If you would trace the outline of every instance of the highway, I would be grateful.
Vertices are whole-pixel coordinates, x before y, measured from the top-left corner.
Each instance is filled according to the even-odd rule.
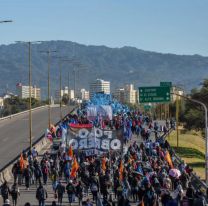
[[[4,120],[0,122],[0,143],[1,141],[0,148],[0,168],[1,168],[5,165],[11,160],[15,158],[21,151],[29,146],[29,126],[28,122],[29,117],[29,113],[28,112],[15,117],[14,117],[8,120]],[[34,141],[38,139],[42,134],[44,134],[48,125],[48,108],[46,107],[44,108],[39,109],[41,110],[36,110],[32,112],[32,141]],[[59,107],[51,107],[51,122],[54,123],[58,122],[60,119],[60,112]],[[67,107],[63,107],[62,112],[63,112],[63,116],[67,114],[72,108]]]

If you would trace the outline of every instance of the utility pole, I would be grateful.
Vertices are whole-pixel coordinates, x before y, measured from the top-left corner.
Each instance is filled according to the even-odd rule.
[[[62,122],[62,72],[61,61],[59,65],[60,69],[60,119]],[[64,91],[63,94],[64,96]]]
[[[30,149],[30,153],[32,150],[32,112],[31,97],[31,92],[32,82],[31,84],[32,80],[31,71],[32,70],[31,65],[31,42],[28,42],[29,56],[29,133]]]
[[[179,132],[178,128],[179,120],[179,99],[177,95],[176,97],[176,126],[177,140],[177,149],[179,146]]]
[[[42,51],[40,52],[42,53],[46,53],[47,55],[48,67],[48,71],[47,69],[48,73],[48,82],[47,80],[48,86],[48,127],[50,130],[51,122],[51,104],[50,89],[50,59],[51,61],[50,57],[51,53],[54,53],[58,51],[52,51],[49,49],[50,50]]]
[[[32,150],[32,99],[31,101],[32,97],[32,71],[31,54],[31,45],[34,44],[40,43],[40,41],[34,41],[30,42],[32,41],[27,42],[21,41],[16,41],[16,43],[24,43],[28,44],[28,75],[29,91],[29,147],[31,152]]]

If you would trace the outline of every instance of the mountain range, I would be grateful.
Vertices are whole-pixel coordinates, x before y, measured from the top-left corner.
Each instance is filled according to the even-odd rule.
[[[49,49],[57,52],[51,54],[51,59],[50,63],[51,73],[51,94],[54,95],[55,90],[59,88],[59,76],[60,64],[62,69],[62,84],[67,87],[68,83],[67,79],[68,70],[70,75],[70,87],[73,88],[74,82],[74,74],[73,70],[77,71],[76,74],[76,86],[77,90],[83,88],[89,89],[89,83],[95,79],[98,78],[111,81],[111,90],[129,83],[133,83],[137,89],[138,86],[155,86],[159,85],[160,81],[171,81],[175,85],[179,85],[188,90],[199,86],[203,79],[208,78],[208,57],[197,55],[186,55],[166,54],[142,50],[134,47],[111,48],[104,46],[89,46],[67,41],[47,41],[36,44],[32,44],[31,49],[32,75],[32,83],[42,89],[42,98],[46,97],[47,91],[47,70],[48,66],[47,55],[41,52]],[[28,45],[25,43],[15,43],[13,44],[0,46],[0,94],[7,90],[15,92],[16,84],[20,82],[25,85],[28,85]],[[73,59],[74,63],[65,61],[59,64],[60,60],[56,58],[58,56],[67,59]]]

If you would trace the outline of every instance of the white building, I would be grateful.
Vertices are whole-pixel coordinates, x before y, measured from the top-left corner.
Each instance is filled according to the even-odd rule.
[[[174,102],[176,101],[177,95],[174,94],[182,95],[183,97],[184,93],[184,90],[180,89],[182,88],[174,87],[173,85],[172,89],[172,93],[174,93],[170,96],[172,96],[171,101]],[[181,100],[182,97],[178,96],[178,100]]]
[[[81,89],[80,93],[81,91],[81,100],[89,100],[89,91],[84,90],[86,89]]]
[[[135,104],[137,103],[137,92],[134,88],[134,85],[132,84],[128,84],[130,85],[126,85],[125,88],[125,101],[126,103]]]
[[[61,91],[61,96],[62,98],[64,94],[67,94],[67,96],[69,92],[69,97],[70,101],[72,99],[74,99],[74,90],[69,89],[68,91],[68,87],[64,87]],[[60,96],[60,90],[56,90],[55,97],[56,100],[59,100]]]
[[[90,98],[92,98],[94,94],[99,93],[110,94],[110,83],[109,81],[105,81],[101,79],[96,79],[95,81],[90,84]]]
[[[119,102],[124,103],[136,104],[137,102],[137,92],[134,88],[134,85],[132,84],[128,84],[130,85],[127,85],[123,88],[119,88],[115,90],[114,95],[114,96]]]
[[[17,92],[17,94],[20,98],[25,99],[25,98],[29,98],[29,96],[30,86],[23,85],[20,83],[19,82],[16,86]],[[31,97],[36,99],[40,101],[41,99],[41,89],[36,87],[37,86],[32,87],[34,86],[31,86]]]
[[[2,97],[0,97],[0,109],[4,107],[4,98]]]

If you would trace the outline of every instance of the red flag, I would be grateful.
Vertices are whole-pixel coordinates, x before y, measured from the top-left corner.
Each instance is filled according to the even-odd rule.
[[[104,156],[102,159],[102,170],[106,171],[106,158]]]
[[[123,178],[123,171],[124,169],[122,160],[121,160],[119,168],[119,178],[122,182]]]
[[[165,155],[165,159],[168,163],[172,170],[174,168],[171,157],[168,151],[167,151]]]
[[[24,163],[23,154],[21,152],[20,159],[20,167],[22,171],[24,168]]]
[[[73,158],[73,151],[72,146],[71,144],[69,148],[68,155],[69,157]]]
[[[76,159],[76,157],[74,157],[74,161],[73,162],[70,176],[74,178],[76,177],[77,169],[78,171],[79,167],[78,163]]]

